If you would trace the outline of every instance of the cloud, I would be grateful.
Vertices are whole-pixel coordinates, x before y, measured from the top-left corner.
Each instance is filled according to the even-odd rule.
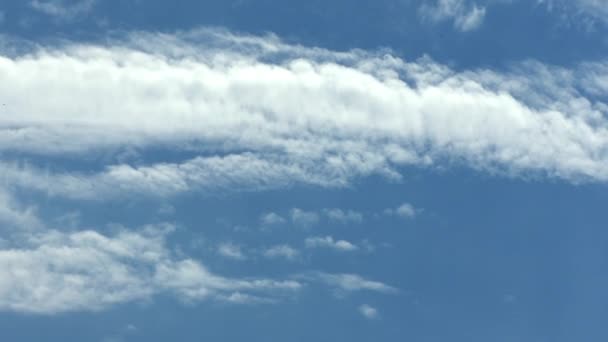
[[[343,240],[339,240],[335,241],[330,235],[325,237],[310,237],[305,240],[305,246],[308,248],[328,248],[333,249],[339,251],[353,251],[358,250],[357,246],[347,241]]]
[[[604,24],[608,23],[608,7],[605,0],[536,0],[537,3],[545,6],[549,12],[556,12],[569,19],[573,19],[572,22],[576,24],[581,24],[588,28],[593,26],[598,23]]]
[[[379,316],[378,310],[374,308],[367,304],[362,304],[358,309],[361,315],[368,319],[377,319]]]
[[[307,274],[301,275],[300,278],[308,280],[321,282],[338,290],[347,293],[361,291],[369,291],[390,294],[398,293],[397,289],[381,282],[370,280],[356,274],[335,274],[320,272],[313,272]]]
[[[19,229],[28,231],[34,229],[38,229],[43,227],[43,223],[38,219],[35,208],[31,207],[27,208],[22,207],[14,198],[11,193],[0,187],[0,225],[3,231]]]
[[[263,255],[268,258],[284,258],[288,260],[293,260],[300,255],[299,251],[295,249],[288,245],[282,244],[284,245],[277,245],[269,248],[263,252]]]
[[[420,209],[416,209],[412,204],[408,203],[404,203],[399,206],[399,207],[392,209],[394,208],[389,208],[384,210],[384,214],[390,216],[397,216],[402,218],[409,219],[413,218],[421,211]]]
[[[280,225],[286,223],[286,219],[281,216],[273,212],[268,213],[264,214],[260,217],[260,221],[263,226],[267,226]]]
[[[120,229],[113,235],[105,235],[92,230],[73,231],[69,232],[46,228],[25,230],[18,228],[3,231],[5,239],[0,246],[0,311],[11,311],[38,314],[51,314],[74,311],[99,311],[113,305],[129,302],[147,300],[158,294],[164,293],[171,294],[184,301],[193,302],[204,300],[232,300],[236,292],[244,296],[273,298],[282,293],[298,291],[303,285],[295,280],[249,279],[227,278],[214,274],[199,262],[189,258],[177,257],[166,245],[166,237],[175,229],[170,224],[146,226],[137,230]]]
[[[230,243],[223,243],[218,246],[218,252],[221,256],[232,259],[237,260],[243,260],[247,259],[240,246]]]
[[[30,52],[0,57],[0,97],[8,99],[6,109],[11,115],[0,115],[0,152],[5,152],[0,163],[0,181],[14,188],[23,188],[72,199],[103,200],[133,196],[168,196],[191,191],[211,194],[232,191],[255,191],[286,188],[301,184],[332,188],[352,186],[354,180],[377,174],[398,181],[403,168],[463,165],[489,173],[511,177],[555,177],[574,182],[608,180],[608,106],[600,100],[606,96],[604,62],[584,63],[571,69],[552,67],[536,62],[522,63],[503,73],[484,69],[456,72],[427,58],[409,63],[393,56],[361,51],[341,52],[285,44],[275,37],[244,36],[216,30],[202,30],[171,35],[136,33],[107,45],[65,44],[43,48],[25,48]],[[82,160],[82,156],[102,153],[108,158],[91,160],[86,171],[76,171],[53,162],[59,155],[64,160]],[[156,148],[187,155],[184,159],[152,161],[145,158]],[[143,161],[131,164],[119,157],[119,151],[136,147]],[[299,209],[289,215],[300,222],[314,223],[314,215]],[[46,94],[33,101],[27,94]]]
[[[297,208],[293,208],[290,212],[291,220],[294,224],[304,227],[311,227],[319,222],[319,216],[316,212],[310,211],[305,211],[301,209]]]
[[[164,204],[162,204],[158,211],[158,212],[160,215],[169,216],[174,215],[176,211],[175,207],[173,205],[166,203]]]
[[[346,211],[336,208],[331,209],[324,209],[323,212],[329,220],[343,224],[355,223],[359,223],[363,222],[363,214],[352,210],[346,210]]]
[[[77,17],[88,13],[93,9],[96,4],[97,0],[33,0],[29,3],[31,8],[45,14],[65,20],[75,19]]]
[[[478,7],[476,3],[470,4],[465,0],[437,0],[436,5],[429,5],[426,3],[420,7],[419,12],[422,18],[434,22],[439,22],[449,20],[453,21],[454,28],[460,31],[465,32],[474,30],[480,27],[484,20],[486,13],[486,7]]]

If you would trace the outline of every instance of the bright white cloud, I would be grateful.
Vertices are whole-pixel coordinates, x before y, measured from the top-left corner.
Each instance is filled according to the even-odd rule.
[[[358,310],[365,318],[370,319],[377,319],[379,316],[378,310],[375,308],[367,304],[362,304],[364,305],[359,306]]]
[[[283,258],[289,260],[294,260],[300,255],[299,251],[295,249],[288,245],[282,244],[284,245],[279,245],[273,246],[267,249],[263,253],[263,255],[268,258]]]
[[[447,20],[452,20],[454,26],[457,30],[465,32],[477,29],[483,23],[486,13],[486,7],[480,7],[475,3],[471,3],[466,0],[437,0],[434,5],[429,5],[428,3],[424,3],[420,8],[419,12],[423,19],[432,21],[433,22],[439,22]]]
[[[339,251],[353,251],[358,250],[357,246],[347,241],[343,240],[335,240],[330,236],[324,237],[314,237],[306,238],[305,243],[306,248],[328,248],[333,249]]]
[[[391,56],[359,51],[344,53],[284,44],[275,37],[240,36],[225,32],[204,30],[174,35],[133,34],[121,42],[97,46],[70,44],[33,51],[26,55],[0,57],[0,97],[9,99],[5,110],[11,115],[0,115],[0,150],[18,154],[79,159],[85,153],[111,153],[135,147],[144,155],[152,147],[184,152],[192,157],[177,161],[135,164],[118,152],[106,163],[92,165],[88,172],[76,172],[57,165],[31,165],[5,160],[0,163],[0,180],[12,186],[39,190],[50,195],[81,199],[101,199],[136,194],[167,196],[186,191],[214,192],[274,189],[303,184],[327,187],[347,187],[357,178],[377,174],[399,180],[401,167],[460,164],[502,175],[545,175],[575,181],[608,181],[608,122],[604,117],[608,106],[597,99],[605,95],[606,71],[597,63],[588,63],[570,70],[546,66],[539,63],[525,63],[504,74],[486,70],[472,70],[458,73],[427,59],[409,63]],[[291,219],[313,221],[304,211],[291,212]],[[34,101],[25,94],[43,94]]]

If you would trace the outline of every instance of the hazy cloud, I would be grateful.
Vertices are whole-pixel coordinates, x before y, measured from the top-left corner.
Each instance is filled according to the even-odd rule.
[[[377,319],[379,316],[378,310],[368,304],[364,304],[360,306],[359,306],[358,310],[365,318],[370,319]]]
[[[424,20],[429,20],[432,22],[439,22],[449,20],[453,21],[454,28],[464,32],[474,30],[480,27],[484,20],[486,13],[486,8],[470,2],[466,0],[437,0],[433,6],[425,3],[420,7],[419,12]]]
[[[343,240],[335,240],[330,235],[325,237],[310,237],[305,240],[305,246],[308,248],[328,248],[333,249],[339,251],[353,251],[358,250],[357,246],[347,241]]]

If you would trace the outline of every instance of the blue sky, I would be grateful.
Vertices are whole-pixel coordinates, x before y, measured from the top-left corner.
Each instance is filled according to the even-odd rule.
[[[608,238],[606,209],[608,170],[608,4],[603,0],[535,0],[217,1],[4,0],[0,10],[0,341],[137,341],[465,341],[532,342],[605,341],[608,337]]]

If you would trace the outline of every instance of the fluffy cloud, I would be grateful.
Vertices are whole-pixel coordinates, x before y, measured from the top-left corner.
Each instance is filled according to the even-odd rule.
[[[358,250],[357,246],[347,241],[343,240],[335,240],[330,235],[325,237],[310,237],[305,240],[305,246],[308,248],[328,248],[333,249],[339,251],[353,251]]]
[[[474,3],[470,4],[465,0],[438,0],[433,6],[425,2],[419,9],[420,14],[423,18],[434,22],[438,22],[448,20],[452,20],[455,29],[464,32],[474,30],[481,26],[486,14],[486,7],[478,7],[478,5]]]
[[[243,280],[226,278],[213,274],[197,261],[185,258],[178,258],[167,248],[165,237],[171,231],[171,226],[149,226],[137,231],[122,230],[112,236],[106,236],[94,231],[63,232],[55,230],[46,230],[29,234],[26,239],[21,238],[13,247],[0,249],[0,310],[45,314],[70,311],[83,311],[100,310],[114,304],[146,299],[158,293],[171,293],[186,301],[195,301],[207,299],[228,300],[236,294],[270,296],[277,291],[298,291],[302,286],[299,282],[291,280],[281,281],[266,279]]]
[[[0,162],[0,179],[7,185],[39,190],[50,195],[79,199],[99,199],[136,194],[167,196],[186,191],[246,191],[281,188],[301,184],[329,187],[349,186],[354,179],[376,174],[399,180],[401,167],[459,164],[508,176],[545,175],[575,181],[604,181],[608,179],[608,126],[604,116],[608,107],[599,100],[605,93],[606,72],[601,63],[587,63],[570,70],[529,62],[502,73],[485,70],[455,71],[426,59],[410,63],[394,57],[359,51],[344,53],[284,44],[275,37],[238,36],[225,32],[204,30],[173,35],[134,34],[109,46],[68,44],[54,47],[34,48],[28,53],[0,57],[0,96],[9,100],[0,118],[0,151],[9,152],[13,159]],[[179,151],[187,157],[181,160],[147,161],[145,152],[151,148]],[[86,169],[77,172],[52,163],[56,156],[86,161]],[[133,147],[140,151],[141,159],[131,160],[120,152]],[[32,164],[20,164],[18,156],[41,156],[45,158],[28,158]],[[27,94],[45,94],[34,101]],[[83,158],[103,153],[104,159]]]

